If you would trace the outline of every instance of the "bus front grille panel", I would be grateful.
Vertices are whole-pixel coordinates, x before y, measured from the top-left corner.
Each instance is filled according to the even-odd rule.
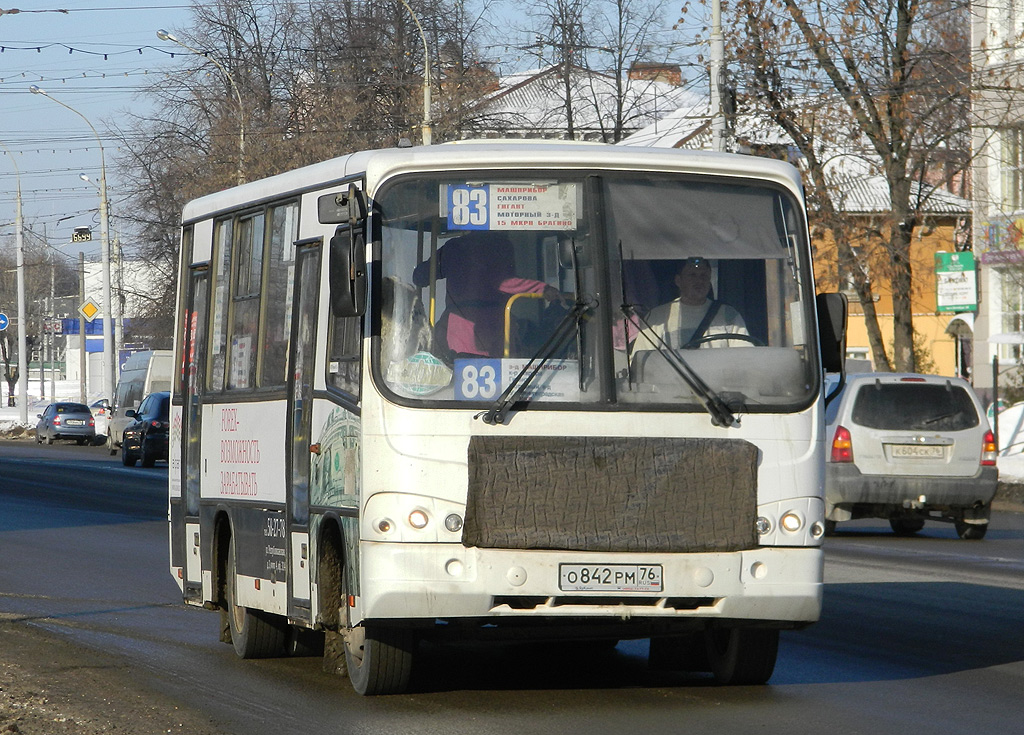
[[[756,548],[757,447],[742,439],[571,437],[494,437],[471,437],[468,453],[469,481],[463,545],[485,548],[569,550],[604,552],[710,552]]]

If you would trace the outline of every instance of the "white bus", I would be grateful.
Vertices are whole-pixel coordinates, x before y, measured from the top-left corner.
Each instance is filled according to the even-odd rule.
[[[819,618],[822,597],[823,477],[823,370],[841,369],[846,302],[836,295],[815,296],[801,184],[793,166],[756,157],[566,143],[481,141],[351,154],[200,198],[184,209],[169,475],[170,567],[187,603],[222,611],[222,635],[242,657],[278,656],[313,646],[325,633],[327,662],[365,695],[405,690],[419,640],[511,637],[608,646],[619,640],[649,638],[652,666],[709,671],[718,683],[764,683],[773,674],[780,630],[803,627]],[[717,315],[683,333],[659,331],[656,314],[671,312],[675,330],[691,311],[680,284],[688,267],[699,273]]]

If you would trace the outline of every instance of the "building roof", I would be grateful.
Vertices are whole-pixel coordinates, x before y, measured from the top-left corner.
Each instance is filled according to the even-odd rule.
[[[533,137],[566,137],[568,128],[566,105],[565,79],[560,64],[513,74],[501,78],[499,88],[486,96],[477,107],[486,128],[505,135],[521,135]],[[591,140],[611,140],[615,123],[616,101],[619,95],[615,76],[577,67],[571,67],[568,81],[573,108],[572,120],[576,138]],[[702,105],[706,112],[706,101],[684,88],[660,81],[633,78],[621,80],[625,114],[623,129],[627,135],[661,118],[667,113]]]
[[[841,194],[835,203],[840,211],[853,214],[868,214],[888,212],[891,208],[890,192],[884,176],[874,173],[877,169],[873,156],[852,145],[849,149],[833,151],[827,158],[826,170],[828,179],[836,184],[836,188]],[[707,101],[691,94],[685,105],[652,122],[621,141],[618,145],[710,150],[712,143]],[[911,187],[912,200],[923,199],[920,211],[930,214],[951,215],[969,215],[972,211],[971,201],[943,189],[912,182]],[[792,145],[781,130],[749,116],[742,116],[736,122],[736,137],[770,146]],[[803,160],[794,154],[793,163],[802,168]]]

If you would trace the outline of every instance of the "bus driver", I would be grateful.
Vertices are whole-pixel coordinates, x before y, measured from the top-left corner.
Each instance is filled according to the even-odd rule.
[[[690,257],[685,260],[674,277],[674,282],[679,291],[679,298],[654,308],[646,318],[646,327],[639,332],[633,346],[633,350],[652,350],[664,345],[671,349],[676,349],[700,346],[699,340],[714,335],[736,334],[749,335],[744,320],[736,309],[713,298],[711,286],[711,263],[706,257]],[[738,340],[721,339],[707,342],[707,346],[732,346],[739,344]]]

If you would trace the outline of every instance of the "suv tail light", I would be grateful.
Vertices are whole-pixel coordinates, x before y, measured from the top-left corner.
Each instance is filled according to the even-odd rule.
[[[831,462],[836,463],[846,463],[853,462],[852,440],[849,430],[840,425],[836,430],[832,444],[831,457]]]
[[[983,440],[983,445],[980,465],[984,466],[994,466],[997,462],[997,449],[993,432],[990,430],[985,433]]]

